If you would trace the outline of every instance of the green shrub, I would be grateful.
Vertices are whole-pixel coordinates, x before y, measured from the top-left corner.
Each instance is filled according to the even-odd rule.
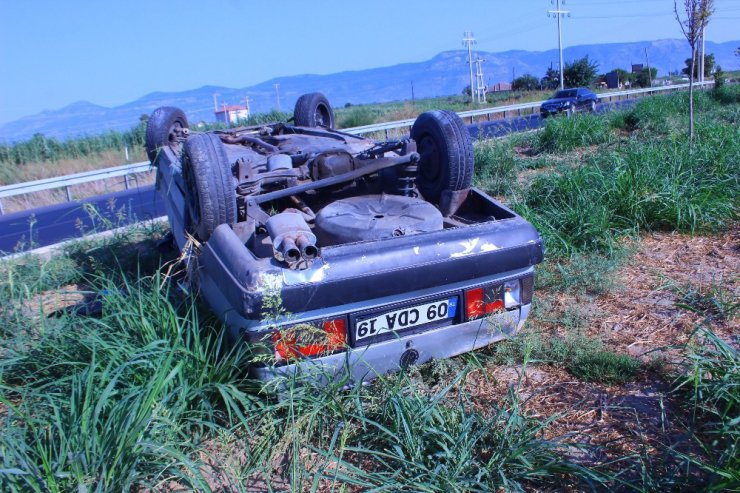
[[[338,124],[338,128],[349,128],[370,125],[377,121],[377,115],[367,107],[357,106],[342,112]]]
[[[737,84],[733,84],[729,85],[725,84],[715,88],[711,92],[712,97],[717,101],[722,104],[727,104],[740,103],[740,88]]]

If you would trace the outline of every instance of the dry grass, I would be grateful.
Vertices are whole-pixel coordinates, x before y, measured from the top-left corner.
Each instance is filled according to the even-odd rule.
[[[523,401],[526,412],[541,419],[557,416],[548,428],[547,436],[570,436],[579,443],[593,446],[590,450],[591,455],[579,458],[585,464],[600,464],[623,457],[654,454],[660,446],[671,445],[683,432],[684,411],[664,378],[650,370],[651,366],[670,365],[681,350],[676,346],[685,343],[702,317],[679,306],[681,296],[670,287],[690,285],[706,291],[720,284],[736,301],[740,292],[740,279],[737,268],[740,263],[740,226],[736,225],[728,234],[717,236],[695,236],[673,233],[656,233],[643,236],[631,261],[618,271],[619,289],[593,297],[541,290],[537,292],[538,302],[547,306],[547,320],[534,316],[525,331],[542,333],[546,337],[562,337],[573,329],[560,322],[578,307],[596,311],[596,315],[584,321],[581,330],[590,337],[602,339],[609,350],[641,358],[646,368],[635,382],[620,386],[610,386],[580,381],[560,366],[532,363],[525,366],[504,366],[492,364],[470,373],[463,384],[480,410],[490,408],[503,400],[512,387]],[[733,318],[712,325],[716,333],[737,346],[740,324]]]

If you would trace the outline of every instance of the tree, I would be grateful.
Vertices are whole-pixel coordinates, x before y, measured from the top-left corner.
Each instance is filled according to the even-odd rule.
[[[530,91],[537,90],[540,86],[540,82],[537,78],[530,74],[526,74],[513,80],[512,85],[512,90],[519,91]]]
[[[588,55],[587,55],[582,58],[565,64],[564,73],[564,83],[566,87],[571,87],[590,86],[596,76],[597,72],[598,64],[589,60]]]
[[[704,58],[704,74],[711,74],[715,65],[715,54],[706,54]],[[682,74],[689,75],[691,68],[690,69],[692,59],[688,57],[685,61],[685,66],[682,70]],[[699,63],[696,63],[694,69],[694,79],[697,79],[699,76]]]
[[[720,65],[718,64],[713,75],[714,75],[714,90],[718,90],[724,85],[725,81],[725,74],[722,69]]]
[[[648,68],[643,68],[641,72],[635,75],[634,82],[635,85],[639,85],[641,87],[651,87],[651,81],[655,80],[657,76],[657,68],[651,67],[648,73]]]
[[[541,80],[541,85],[544,89],[548,89],[552,90],[559,87],[559,78],[560,76],[559,71],[554,69],[551,67],[547,69],[545,76]]]
[[[691,62],[689,78],[689,145],[693,145],[694,135],[694,123],[693,84],[695,72],[697,45],[711,16],[714,11],[714,0],[684,0],[683,16],[679,12],[677,0],[674,0],[674,9],[675,17],[680,26],[682,31],[690,46],[691,50]]]

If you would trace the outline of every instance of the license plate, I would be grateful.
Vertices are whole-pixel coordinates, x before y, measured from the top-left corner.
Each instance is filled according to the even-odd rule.
[[[394,331],[407,329],[423,325],[435,321],[453,318],[456,312],[458,298],[454,297],[449,299],[441,300],[388,312],[375,317],[357,321],[355,325],[355,342],[363,339]]]

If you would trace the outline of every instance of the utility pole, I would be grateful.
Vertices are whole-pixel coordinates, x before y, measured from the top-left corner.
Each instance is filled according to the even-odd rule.
[[[477,57],[475,61],[476,63],[476,98],[478,103],[485,103],[486,99],[484,78],[482,70],[482,62],[486,60]]]
[[[231,128],[231,123],[229,111],[228,113],[227,109],[227,105],[224,101],[224,103],[222,103],[225,122],[229,128],[230,126]]]
[[[415,101],[414,88],[413,79],[411,82],[411,93],[412,105]]]
[[[281,109],[280,104],[279,87],[279,83],[275,83],[274,86],[276,93],[276,107],[277,111],[280,111]]]
[[[563,72],[564,68],[563,57],[562,40],[561,21],[561,17],[567,15],[569,16],[570,12],[565,10],[561,10],[560,6],[561,0],[550,0],[552,5],[554,1],[557,9],[555,10],[548,11],[548,18],[551,14],[557,18],[558,34],[559,53],[560,73],[560,90],[564,89],[564,81]],[[565,0],[562,0],[563,4],[565,4]]]
[[[700,71],[700,82],[704,82],[705,76],[705,38],[704,34],[705,28],[704,26],[702,27],[701,36],[702,47],[701,54],[701,61],[699,69]]]
[[[214,112],[217,112],[218,110],[218,106],[217,97],[219,94],[217,93],[213,93],[214,108]]]
[[[470,78],[471,103],[473,100],[474,89],[473,74],[472,46],[476,41],[472,32],[466,31],[464,33],[464,37],[462,41],[463,45],[467,46],[468,52],[469,74]]]
[[[251,113],[250,104],[251,98],[247,96],[246,98],[245,96],[245,104],[247,113],[247,117],[248,119],[251,115]]]
[[[652,81],[650,68],[648,52],[647,47],[645,49],[646,61],[648,73],[649,83],[649,87],[652,87]]]

